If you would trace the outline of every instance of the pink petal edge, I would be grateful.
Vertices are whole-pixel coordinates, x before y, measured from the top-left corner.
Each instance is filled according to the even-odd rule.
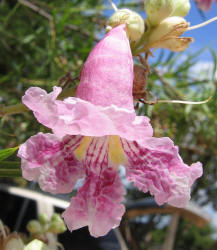
[[[31,137],[23,144],[19,147],[18,155],[22,160],[21,164],[23,177],[30,181],[38,181],[41,188],[43,190],[54,194],[59,193],[68,193],[72,191],[78,179],[84,177],[84,169],[79,161],[75,157],[73,152],[74,148],[73,145],[79,144],[82,138],[81,136],[65,136],[61,142],[55,135],[49,134],[38,133],[37,135]]]
[[[24,104],[33,111],[36,118],[37,118],[38,122],[52,129],[55,135],[61,137],[67,134],[70,135],[96,136],[113,135],[118,135],[129,140],[134,140],[138,139],[138,134],[142,134],[145,138],[153,135],[153,131],[148,118],[144,116],[136,116],[135,111],[129,111],[128,109],[120,108],[114,105],[111,105],[107,107],[98,106],[78,98],[70,97],[62,101],[56,100],[53,98],[61,91],[61,87],[55,87],[52,93],[48,94],[43,90],[37,87],[33,87],[28,89],[22,99]]]
[[[71,231],[85,226],[89,227],[90,234],[94,237],[98,237],[106,235],[111,229],[119,226],[122,217],[125,211],[124,205],[120,204],[123,200],[123,196],[125,193],[124,189],[117,172],[110,169],[106,169],[100,176],[95,176],[94,174],[90,174],[86,179],[85,183],[78,191],[76,197],[73,197],[69,206],[62,215],[68,227]]]
[[[150,192],[150,194],[155,196],[156,202],[160,205],[166,202],[174,206],[181,207],[185,207],[190,199],[190,189],[195,180],[202,176],[202,167],[201,163],[195,163],[190,166],[184,164],[178,153],[178,149],[169,138],[145,138],[142,144],[137,143],[136,141],[132,142],[122,139],[122,143],[124,151],[128,159],[128,164],[126,167],[128,180],[133,182],[138,188],[144,192]]]

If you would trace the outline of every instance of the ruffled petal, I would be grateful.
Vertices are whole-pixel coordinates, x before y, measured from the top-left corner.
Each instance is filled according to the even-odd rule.
[[[144,139],[142,145],[133,140],[133,142],[122,139],[122,147],[128,159],[127,170],[127,176],[128,180],[133,182],[138,188],[144,192],[150,192],[150,194],[155,196],[156,202],[160,205],[166,202],[177,207],[185,207],[190,198],[190,188],[194,181],[202,175],[202,165],[198,162],[191,165],[190,167],[184,163],[178,153],[178,148],[174,146],[172,141],[168,138],[150,138],[148,139]]]
[[[52,129],[56,136],[72,135],[95,136],[118,135],[129,140],[134,140],[138,139],[138,133],[142,133],[143,137],[151,137],[153,132],[148,118],[143,116],[139,117],[136,116],[134,111],[130,111],[127,109],[117,107],[113,105],[106,107],[98,106],[78,98],[69,97],[63,101],[55,100],[55,98],[62,88],[55,87],[52,93],[48,94],[43,90],[37,87],[33,87],[27,90],[23,98],[23,103],[33,111],[35,116],[40,123]]]
[[[27,179],[28,180],[37,180],[40,174],[40,170],[41,166],[45,163],[45,161],[57,153],[61,150],[62,146],[61,142],[52,134],[47,134],[39,133],[36,135],[31,137],[23,144],[19,147],[18,155],[22,160],[22,169],[23,177]]]
[[[83,177],[84,173],[84,169],[79,161],[75,157],[73,152],[80,144],[83,138],[82,136],[65,136],[62,140],[58,139],[55,135],[49,134],[38,133],[38,134],[29,138],[25,143],[21,145],[18,152],[18,156],[22,159],[22,169],[23,177],[29,180],[33,180],[38,181],[40,186],[42,190],[53,193],[53,194],[60,193],[66,193],[71,192],[78,179]]]
[[[44,125],[48,123],[49,124],[55,123],[55,118],[56,114],[55,113],[57,109],[55,101],[57,97],[60,93],[63,90],[59,87],[54,87],[52,92],[48,94],[47,93],[46,91],[38,87],[32,87],[27,90],[25,94],[22,98],[22,102],[31,110],[33,111],[35,116],[39,122],[39,123],[44,124]]]
[[[82,227],[87,226],[89,227],[90,234],[95,237],[103,236],[103,235],[107,234],[109,230],[118,226],[120,222],[121,218],[125,211],[124,206],[119,202],[122,202],[125,191],[118,175],[117,171],[108,168],[102,172],[100,176],[96,175],[92,172],[87,175],[85,183],[79,190],[76,197],[72,198],[70,205],[62,215],[67,225],[70,230],[75,230]]]

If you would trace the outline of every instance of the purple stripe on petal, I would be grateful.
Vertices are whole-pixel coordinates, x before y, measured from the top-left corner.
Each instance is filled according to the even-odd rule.
[[[134,141],[121,140],[123,149],[128,159],[129,165],[126,167],[128,180],[134,182],[135,185],[144,192],[149,191],[151,195],[155,195],[156,202],[160,205],[166,202],[177,207],[182,207],[186,205],[190,198],[190,188],[194,181],[202,175],[202,167],[200,162],[191,165],[190,167],[184,163],[178,153],[178,148],[174,146],[172,141],[168,138],[151,138],[143,140],[143,144],[141,145]]]
[[[99,137],[93,138],[92,142],[90,143],[88,149],[87,147],[86,155],[83,160],[82,163],[87,167],[88,171],[92,171],[96,173],[100,173],[101,169],[109,167],[108,166],[108,145],[109,137],[107,136],[103,136],[105,137]]]
[[[84,173],[84,169],[82,164],[76,158],[73,151],[79,146],[83,138],[82,136],[66,136],[61,140],[54,135],[40,133],[36,135],[29,138],[25,143],[21,145],[19,150],[18,155],[22,160],[22,167],[23,177],[29,180],[35,180],[39,181],[40,187],[45,191],[53,193],[66,193],[71,192],[78,179],[83,177]]]
[[[91,171],[86,178],[85,184],[79,190],[76,197],[72,198],[70,205],[63,214],[63,217],[67,225],[70,230],[74,230],[85,226],[89,227],[90,234],[95,237],[103,236],[108,233],[108,231],[115,227],[119,226],[120,221],[122,216],[125,211],[124,206],[119,202],[122,202],[125,191],[119,177],[117,172],[110,169],[107,169],[102,172],[100,176],[96,175]]]

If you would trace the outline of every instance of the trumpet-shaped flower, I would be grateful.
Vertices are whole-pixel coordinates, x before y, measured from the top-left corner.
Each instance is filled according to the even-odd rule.
[[[38,181],[41,188],[54,194],[71,192],[78,179],[85,178],[83,186],[79,188],[76,196],[71,199],[70,205],[62,215],[69,229],[74,230],[88,225],[91,235],[96,237],[104,235],[111,229],[118,226],[125,209],[122,203],[125,192],[118,173],[119,165],[125,166],[127,179],[132,182],[141,190],[152,194],[159,205],[167,202],[172,205],[181,207],[186,205],[190,197],[190,188],[196,179],[202,175],[202,167],[199,162],[189,166],[184,163],[178,153],[178,149],[169,138],[152,138],[152,128],[147,117],[143,116],[136,116],[134,109],[132,92],[133,76],[133,62],[125,25],[120,25],[111,30],[96,46],[89,55],[82,71],[80,83],[77,90],[76,97],[69,97],[62,101],[56,99],[62,89],[56,86],[50,94],[39,88],[31,88],[27,90],[23,98],[23,103],[31,109],[39,122],[52,129],[53,134],[46,134],[40,133],[29,138],[25,143],[21,145],[18,154],[22,159],[22,172],[25,179]]]

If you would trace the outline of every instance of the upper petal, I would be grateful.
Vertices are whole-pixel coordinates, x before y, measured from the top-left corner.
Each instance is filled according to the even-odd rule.
[[[137,117],[134,111],[122,108],[118,108],[117,106],[113,105],[106,107],[98,106],[78,98],[71,97],[61,101],[55,99],[61,89],[56,87],[53,89],[55,90],[48,95],[43,89],[33,87],[27,90],[23,98],[23,103],[31,109],[39,122],[52,129],[55,134],[56,135],[61,137],[65,135],[75,135],[94,136],[117,135],[130,140],[134,140],[138,139],[138,133],[142,133],[144,137],[152,136],[153,131],[148,118],[144,116]]]
[[[62,90],[60,87],[54,87],[52,92],[49,94],[44,90],[38,87],[32,87],[27,90],[25,94],[22,98],[22,102],[30,109],[33,111],[35,116],[39,122],[45,125],[49,123],[50,124],[55,123],[55,115],[57,108],[55,101],[57,97]]]
[[[94,104],[106,107],[107,106],[113,105],[131,110],[134,110],[132,93],[133,77],[133,59],[128,38],[126,32],[125,23],[114,28],[109,32],[105,36],[95,47],[91,52],[88,57],[82,70],[80,83],[77,89],[76,96],[82,99],[90,102]]]
[[[194,181],[202,175],[202,166],[199,162],[191,165],[191,166],[184,164],[178,153],[178,148],[174,146],[172,141],[168,138],[146,138],[141,145],[134,141],[132,142],[126,140],[122,140],[123,149],[128,159],[127,172],[127,177],[129,181],[133,181],[138,188],[145,192],[150,191],[151,194],[155,196],[156,202],[160,205],[165,202],[178,207],[184,207],[190,199],[190,188]]]

